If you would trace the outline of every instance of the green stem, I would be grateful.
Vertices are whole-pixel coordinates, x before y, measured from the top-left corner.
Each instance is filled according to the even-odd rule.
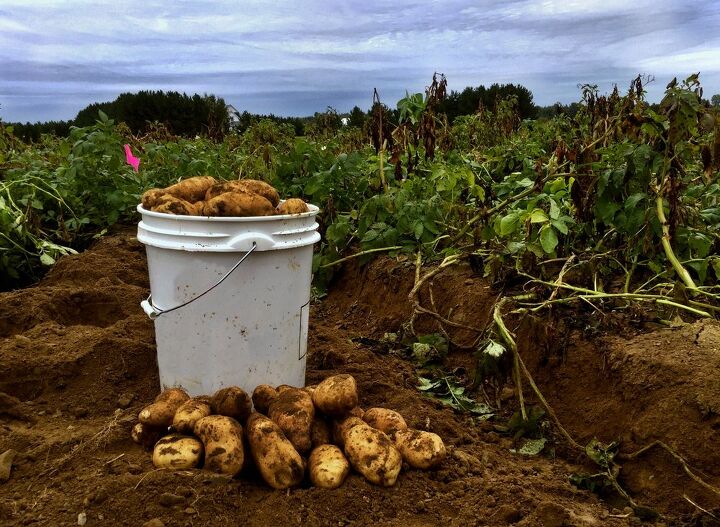
[[[663,204],[663,197],[661,192],[659,192],[656,201],[656,210],[658,219],[661,224],[663,234],[661,240],[666,256],[680,278],[690,290],[697,290],[697,287],[689,273],[683,266],[674,253],[670,240],[670,232],[668,223],[664,213]]]

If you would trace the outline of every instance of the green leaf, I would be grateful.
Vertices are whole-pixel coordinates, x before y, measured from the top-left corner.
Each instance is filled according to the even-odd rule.
[[[47,253],[44,253],[40,255],[40,262],[44,265],[49,266],[54,264],[55,263],[55,259]]]
[[[423,377],[419,377],[420,384],[416,387],[427,396],[435,399],[459,412],[467,412],[482,416],[487,418],[493,415],[493,410],[487,405],[476,401],[465,394],[465,388],[459,385],[457,379],[451,375],[434,381]]]
[[[513,212],[503,217],[500,221],[500,235],[506,236],[512,233],[516,230],[519,223],[519,212]]]
[[[554,228],[548,225],[546,225],[541,229],[540,234],[540,242],[544,251],[548,254],[552,253],[558,244],[558,240],[556,232]]]
[[[493,340],[490,340],[485,348],[483,349],[483,353],[491,356],[495,358],[499,358],[504,352],[505,354],[506,349],[503,345]]]
[[[567,235],[569,231],[568,232],[568,227],[566,223],[564,221],[558,220],[551,220],[551,224],[560,232],[565,235]]]
[[[560,208],[555,200],[551,198],[549,201],[550,201],[550,209],[549,213],[551,218],[555,220],[559,218],[561,213]]]
[[[108,117],[106,113],[101,110],[98,111],[98,112],[100,119],[102,122],[106,122],[108,121]]]
[[[541,438],[537,439],[531,439],[527,440],[523,446],[517,451],[517,453],[528,456],[535,456],[539,454],[544,448],[547,441],[545,438]]]
[[[530,217],[530,223],[544,223],[548,221],[548,217],[546,213],[541,209],[536,209],[531,212]]]
[[[643,200],[646,196],[646,193],[635,193],[630,196],[625,200],[624,207],[625,210],[630,210],[635,208],[639,202]]]

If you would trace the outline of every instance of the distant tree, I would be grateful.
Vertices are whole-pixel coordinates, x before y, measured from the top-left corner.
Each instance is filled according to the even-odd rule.
[[[498,101],[513,95],[518,98],[518,107],[521,119],[535,118],[538,108],[533,102],[533,96],[530,90],[521,85],[509,84],[499,84],[495,83],[488,88],[482,85],[475,87],[466,87],[462,92],[452,91],[439,106],[439,111],[446,114],[450,122],[460,115],[469,115],[475,113],[481,108],[494,108]]]
[[[109,117],[126,124],[135,133],[142,133],[151,122],[162,122],[172,133],[183,136],[207,135],[218,138],[222,137],[228,129],[228,118],[225,101],[213,95],[197,95],[189,96],[185,93],[157,91],[141,91],[137,93],[122,93],[113,102],[93,103],[79,112],[75,120],[76,126],[88,126],[96,121],[99,109],[104,111]]]
[[[367,114],[361,109],[357,106],[354,106],[351,111],[349,115],[349,126],[361,128],[363,127],[365,123],[367,118]]]
[[[720,108],[720,94],[714,94],[711,98],[711,103],[713,107]]]

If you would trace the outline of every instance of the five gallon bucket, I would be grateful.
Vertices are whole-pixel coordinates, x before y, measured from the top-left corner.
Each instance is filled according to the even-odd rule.
[[[313,245],[320,239],[315,218],[319,208],[310,204],[308,213],[291,215],[239,218],[183,216],[152,212],[137,206],[143,218],[138,226],[138,238],[146,247],[151,290],[151,296],[141,304],[148,315],[154,319],[161,387],[182,386],[192,395],[209,394],[225,386],[239,386],[250,393],[259,384],[286,384],[300,386],[304,385]]]

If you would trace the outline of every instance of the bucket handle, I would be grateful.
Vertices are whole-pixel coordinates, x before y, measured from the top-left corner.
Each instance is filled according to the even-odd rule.
[[[141,302],[141,306],[150,319],[153,320],[157,319],[160,315],[171,312],[186,306],[202,297],[217,287],[236,270],[257,247],[257,244],[254,240],[251,247],[240,259],[219,281],[203,292],[189,300],[183,303],[168,309],[161,309],[154,305],[152,301],[152,294],[149,295],[147,299]]]

